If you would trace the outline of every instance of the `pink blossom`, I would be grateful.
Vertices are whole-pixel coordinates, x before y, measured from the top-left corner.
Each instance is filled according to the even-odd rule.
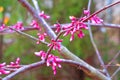
[[[53,47],[53,50],[57,50],[60,51],[61,49],[61,45],[59,44],[63,41],[59,39],[57,41],[53,39],[52,39],[50,44],[47,45],[50,47],[54,46]]]
[[[57,70],[56,69],[57,67],[61,68],[61,65],[59,63],[61,62],[60,58],[51,54],[49,54],[47,59],[46,64],[47,66],[51,66],[53,71],[53,74],[56,75]],[[35,52],[35,55],[41,57],[42,60],[44,60],[46,56],[46,52],[42,51],[38,52]]]
[[[39,39],[37,42],[38,45],[40,42],[41,41],[45,41],[45,36],[47,36],[47,34],[45,33],[41,34],[39,33],[37,34]]]
[[[85,35],[82,31],[81,29],[78,34],[77,34],[79,38],[83,38]]]
[[[70,16],[71,23],[69,24],[71,25],[65,26],[63,29],[65,30],[65,34],[64,32],[63,36],[68,36],[66,35],[71,34],[70,40],[71,42],[74,38],[74,35],[77,34],[79,38],[83,38],[84,36],[84,32],[83,34],[82,29],[88,29],[87,25],[82,22],[83,18],[77,19],[76,17],[72,16]]]
[[[35,52],[35,55],[41,57],[42,60],[44,60],[46,56],[46,53],[43,51],[39,51],[41,52]]]
[[[43,11],[39,14],[41,18],[42,17],[45,19],[49,19],[51,17],[43,13],[45,12]]]
[[[23,23],[21,22],[17,22],[16,24],[11,27],[15,29],[18,30],[24,30]]]
[[[58,63],[62,61],[58,58],[58,57],[53,55],[49,55],[47,61],[47,66],[51,66],[53,71],[54,75],[56,75],[56,69],[57,67],[61,68],[61,65]]]
[[[99,17],[95,15],[96,16],[94,16],[90,19],[92,23],[94,23],[99,24],[103,22],[103,20],[99,18]]]
[[[7,71],[3,69],[0,69],[0,75],[5,74],[9,74],[10,72],[11,71]]]
[[[95,15],[91,18],[90,19],[92,23],[94,23],[98,24],[103,22],[102,18],[101,20],[97,15]],[[84,10],[84,14],[87,15],[87,16],[84,17],[90,16],[88,15],[90,15],[90,11],[86,10]]]
[[[2,26],[0,26],[0,31],[4,30],[6,28],[5,24],[2,24]]]
[[[32,23],[30,25],[39,30],[41,30],[41,28],[36,20],[32,20]]]
[[[53,27],[57,27],[56,28],[55,32],[57,33],[60,32],[61,28],[61,25],[58,23],[53,25],[55,26]]]
[[[0,68],[4,67],[6,64],[5,62],[0,64]]]
[[[78,21],[77,20],[77,18],[73,16],[71,16],[69,17],[72,22]]]
[[[6,63],[1,63],[0,66],[0,75],[5,74],[9,74],[10,72],[11,71],[7,71],[3,68],[6,66]]]
[[[10,65],[7,65],[7,67],[12,67],[19,68],[20,66],[20,58],[17,58],[15,62],[10,62]]]
[[[88,10],[84,10],[84,14],[89,16],[90,15],[90,11]]]
[[[5,62],[0,64],[0,75],[5,74],[9,74],[11,72],[6,70],[5,71],[5,67],[14,68],[19,68],[20,67],[19,63],[20,65],[20,58],[17,58],[15,62],[11,62],[10,65],[6,65],[6,63]]]

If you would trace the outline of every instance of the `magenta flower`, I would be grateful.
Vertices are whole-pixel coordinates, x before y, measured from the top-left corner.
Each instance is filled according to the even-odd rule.
[[[9,74],[10,72],[11,71],[7,71],[3,68],[6,66],[6,63],[1,63],[0,66],[0,75],[5,74]]]
[[[90,11],[88,10],[84,10],[84,14],[88,16],[90,15]]]
[[[40,16],[41,17],[45,19],[49,19],[51,17],[43,13],[45,12],[43,11],[39,14]]]
[[[53,71],[53,74],[56,75],[57,70],[56,69],[57,67],[61,68],[61,65],[59,63],[61,62],[60,58],[51,54],[49,54],[47,59],[46,64],[47,66],[51,66]],[[42,60],[44,60],[46,56],[46,52],[42,51],[38,52],[35,52],[35,55],[41,57]]]
[[[38,39],[37,44],[40,44],[40,41],[45,41],[45,37],[48,35],[45,33],[42,34],[38,33],[38,35],[37,33],[38,37],[39,41]]]
[[[94,23],[99,24],[103,22],[104,21],[97,16],[95,15],[91,18],[90,19],[92,23]],[[84,14],[87,15],[87,16],[84,17],[90,16],[88,15],[90,15],[90,11],[86,10],[84,10]]]
[[[5,24],[2,24],[0,27],[0,31],[4,30],[6,28]]]
[[[0,75],[5,74],[9,74],[10,72],[11,71],[7,71],[3,69],[0,69]]]
[[[103,22],[103,20],[99,18],[99,17],[95,15],[96,16],[94,16],[90,19],[92,23],[94,23],[99,24]]]
[[[55,26],[53,27],[57,27],[56,28],[55,32],[57,33],[60,32],[61,28],[61,25],[58,23],[53,25]]]
[[[71,16],[69,17],[72,23],[78,20],[77,19],[77,18],[73,16]]]
[[[29,24],[38,30],[41,30],[41,28],[36,20],[32,20],[32,22],[33,23]]]
[[[20,66],[20,58],[17,58],[15,62],[10,62],[10,65],[7,65],[7,67],[13,67],[11,68],[15,67],[13,68],[19,68]]]
[[[39,51],[41,52],[35,52],[35,55],[41,57],[42,60],[44,60],[46,56],[46,53],[43,51]]]
[[[0,68],[4,67],[6,64],[5,62],[0,64]]]
[[[61,61],[58,57],[53,55],[49,55],[47,61],[47,66],[51,66],[53,71],[53,74],[56,75],[56,70],[57,72],[56,68],[58,67],[61,68],[61,65],[59,64]]]
[[[71,25],[68,25],[63,28],[65,30],[65,34],[64,32],[63,36],[68,36],[66,35],[71,34],[70,40],[71,42],[74,38],[75,32],[77,34],[79,38],[83,38],[84,36],[84,32],[83,34],[82,29],[88,29],[87,25],[82,22],[83,18],[77,19],[76,17],[72,16],[70,16],[71,23],[69,24]]]
[[[24,30],[23,23],[21,22],[17,22],[16,24],[11,27],[15,29],[18,30]]]
[[[59,44],[63,41],[59,39],[57,41],[52,39],[50,44],[47,45],[50,47],[51,47],[53,46],[53,50],[57,50],[60,51],[61,49],[61,45]]]

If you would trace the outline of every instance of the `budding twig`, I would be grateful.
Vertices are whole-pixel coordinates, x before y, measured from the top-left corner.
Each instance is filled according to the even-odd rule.
[[[19,74],[30,69],[34,68],[39,67],[45,64],[45,61],[38,61],[40,62],[31,63],[33,64],[26,65],[20,68],[16,71],[3,78],[2,80],[9,80],[18,74]]]
[[[84,22],[88,20],[94,16],[107,9],[115,5],[120,3],[120,1],[118,1],[110,5],[106,6],[99,10],[95,12],[85,19],[82,21]]]

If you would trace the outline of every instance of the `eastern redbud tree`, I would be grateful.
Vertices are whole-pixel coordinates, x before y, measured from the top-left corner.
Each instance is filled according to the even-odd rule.
[[[119,25],[109,25],[104,23],[104,20],[103,20],[96,15],[99,14],[99,13],[115,5],[120,3],[120,1],[117,2],[110,5],[106,6],[99,10],[91,14],[90,9],[91,4],[91,0],[89,0],[88,7],[87,9],[84,9],[83,14],[84,14],[82,17],[78,18],[74,16],[70,16],[69,18],[71,22],[66,24],[62,24],[58,22],[53,25],[54,26],[49,26],[47,22],[44,20],[49,19],[50,19],[50,16],[45,13],[44,11],[40,11],[39,7],[38,6],[37,0],[33,0],[33,5],[34,3],[35,8],[26,0],[18,0],[21,5],[34,17],[34,21],[33,19],[31,23],[28,24],[32,27],[30,28],[25,28],[22,22],[18,22],[15,24],[11,26],[7,26],[4,24],[3,23],[0,27],[0,32],[12,33],[16,32],[22,35],[26,36],[35,40],[36,41],[36,45],[40,45],[42,44],[46,45],[48,49],[46,51],[42,50],[41,50],[38,52],[34,52],[34,55],[37,55],[35,56],[41,59],[41,60],[37,62],[31,64],[23,65],[20,62],[20,58],[15,58],[17,59],[13,62],[9,62],[11,63],[9,64],[4,63],[6,62],[0,63],[0,75],[7,75],[4,77],[0,79],[5,80],[9,80],[16,76],[17,74],[21,74],[20,73],[31,69],[37,67],[44,65],[52,68],[54,77],[57,73],[57,68],[63,69],[61,63],[70,64],[79,69],[84,71],[83,72],[87,75],[96,80],[112,80],[112,78],[116,75],[119,70],[119,67],[111,76],[109,73],[107,69],[115,59],[117,54],[115,56],[106,66],[101,56],[93,39],[92,33],[91,30],[91,25],[102,26],[115,27],[113,26],[119,27]],[[79,58],[68,50],[66,47],[62,45],[62,41],[65,40],[60,38],[62,36],[66,37],[66,36],[70,35],[70,38],[68,42],[71,43],[72,40],[73,42],[76,36],[80,39],[84,38],[85,34],[83,30],[85,30],[89,31],[91,41],[96,52],[98,59],[99,60],[102,67],[102,69],[98,69],[90,65],[83,60]],[[22,31],[24,31],[29,29],[34,29],[38,31],[37,35],[38,37],[36,38]],[[58,51],[63,58],[61,58],[58,56],[53,55],[52,50]],[[48,41],[47,42],[46,37],[50,36],[50,41]],[[44,30],[46,32],[43,32],[43,28]],[[52,29],[54,28],[55,30]]]

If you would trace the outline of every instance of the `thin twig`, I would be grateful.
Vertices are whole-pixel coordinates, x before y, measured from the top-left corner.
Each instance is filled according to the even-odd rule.
[[[100,60],[100,64],[101,64],[103,68],[105,73],[109,79],[107,80],[111,80],[110,77],[110,76],[104,64],[104,62],[97,47],[97,46],[94,41],[91,29],[91,26],[89,25],[90,21],[88,19],[88,28],[90,29],[88,29],[91,42],[94,48],[98,58],[99,62]],[[92,0],[89,0],[88,5],[88,11],[90,11],[91,1]]]
[[[117,53],[112,59],[106,66],[106,68],[113,63],[113,60],[114,62],[116,58],[120,55],[120,51],[117,52]]]
[[[100,27],[113,28],[120,29],[120,25],[116,24],[112,24],[104,23],[104,26],[103,24],[99,24],[89,23],[90,26],[91,24],[91,27]],[[11,31],[13,32],[9,31],[9,28],[5,28],[4,30],[0,30],[0,35],[10,34],[15,32],[16,31]],[[37,29],[33,27],[27,27],[29,26],[23,28],[25,29],[21,30],[19,31],[26,31],[37,30]],[[69,23],[65,23],[67,24],[61,24],[62,26],[69,25]],[[49,26],[53,29],[57,27],[51,26]],[[84,23],[87,24],[88,25],[88,23]]]
[[[94,16],[107,9],[115,5],[120,3],[120,1],[118,1],[110,5],[106,6],[99,10],[95,12],[83,20],[82,21],[84,22],[88,20]]]
[[[13,30],[18,33],[27,37],[33,40],[38,41],[39,39],[35,37],[23,32],[19,30],[17,30],[13,28],[9,27],[9,29]],[[42,43],[46,45],[48,45],[48,43],[44,41],[39,41]]]
[[[111,79],[120,71],[120,67],[112,74]]]

